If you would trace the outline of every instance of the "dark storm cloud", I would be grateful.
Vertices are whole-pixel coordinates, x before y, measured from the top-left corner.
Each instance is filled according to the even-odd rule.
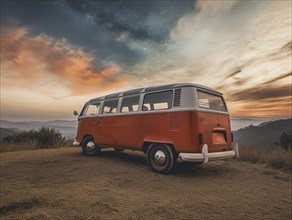
[[[288,78],[290,75],[290,81],[291,83],[292,72],[288,72],[290,73],[283,74],[277,77],[276,77],[273,79],[263,83],[263,85],[270,85],[270,84],[282,79]]]
[[[291,96],[291,86],[290,84],[279,87],[273,87],[271,84],[268,88],[265,84],[257,87],[247,89],[239,91],[229,95],[231,96],[230,100],[235,101],[243,101],[241,100],[250,101],[257,101],[265,99],[278,98],[288,97]]]
[[[281,50],[285,50],[286,51],[287,50],[291,52],[292,48],[292,41],[289,42],[282,47]]]
[[[96,18],[95,20],[102,26],[111,31],[118,34],[119,33],[128,33],[130,36],[132,38],[143,41],[147,40],[151,40],[158,43],[162,43],[165,36],[161,36],[154,34],[149,31],[145,30],[141,28],[135,28],[130,25],[125,23],[121,23],[118,19],[110,14],[99,14]]]
[[[130,65],[134,64],[142,59],[142,55],[137,51],[129,49],[127,45],[114,41],[115,36],[111,33],[106,32],[101,28],[89,22],[86,17],[72,10],[65,4],[61,2],[47,1],[34,2],[26,1],[5,1],[1,9],[1,28],[13,25],[23,26],[29,28],[30,34],[35,36],[44,33],[49,36],[53,37],[57,40],[61,39],[65,39],[70,43],[77,47],[81,47],[84,51],[94,54],[97,72],[106,66],[105,62],[110,61],[123,65]]]
[[[103,27],[112,32],[117,33],[126,32],[134,39],[143,41],[146,40],[151,40],[158,43],[162,43],[168,40],[168,36],[170,29],[174,27],[179,18],[191,11],[194,10],[194,5],[193,1],[106,1],[79,1],[77,0],[73,1],[69,0],[66,3],[73,9],[84,15],[90,15],[98,25]],[[148,22],[152,17],[157,18]]]
[[[227,75],[225,79],[228,79],[229,77],[233,77],[237,75],[239,73],[243,71],[241,69],[237,69],[228,74]]]
[[[115,63],[121,66],[131,66],[143,61],[146,55],[143,51],[130,47],[131,40],[136,40],[144,43],[151,42],[156,43],[158,47],[169,39],[169,31],[183,15],[189,11],[193,10],[193,1],[187,1],[181,2],[173,1],[169,2],[151,1],[147,2],[131,1],[67,1],[1,1],[1,28],[13,25],[23,26],[29,28],[30,34],[35,36],[43,33],[56,39],[65,39],[70,43],[92,54],[95,58],[94,62],[98,71],[109,63]],[[117,38],[123,34],[127,34],[128,38],[123,41],[118,41]]]
[[[280,48],[276,50],[271,52],[272,53],[265,54],[260,57],[256,57],[256,58],[250,60],[243,65],[239,66],[233,70],[229,73],[226,74],[225,80],[229,79],[230,78],[234,78],[239,74],[243,72],[245,68],[246,67],[250,65],[262,62],[264,60],[269,60],[273,61],[274,60],[278,60],[284,57],[291,56],[292,50],[292,42],[289,42]],[[274,81],[287,77],[289,75],[291,75],[291,73],[287,73],[275,78],[268,82],[265,83],[269,83]],[[227,64],[225,63],[221,65],[223,66]],[[218,88],[224,88],[220,86],[219,86]]]

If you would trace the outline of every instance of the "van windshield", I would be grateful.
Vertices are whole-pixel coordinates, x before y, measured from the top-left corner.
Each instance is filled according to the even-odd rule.
[[[220,96],[215,95],[207,93],[201,91],[197,91],[198,97],[198,103],[200,108],[214,110],[218,111],[222,111],[226,112],[227,110],[224,102],[222,97]]]
[[[86,104],[86,105],[83,110],[81,114],[83,116],[87,116],[98,115],[100,106],[100,103],[96,103],[92,104],[92,103],[90,104]]]

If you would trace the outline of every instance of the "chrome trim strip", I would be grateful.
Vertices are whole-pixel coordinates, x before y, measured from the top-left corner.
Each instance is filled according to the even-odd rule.
[[[196,108],[171,108],[173,109],[162,110],[144,111],[138,111],[119,113],[103,114],[84,116],[80,116],[79,119],[97,117],[103,117],[118,116],[135,115],[148,114],[167,113],[172,112],[170,113],[177,112],[187,112],[191,111],[196,112],[204,112],[216,114],[220,114],[229,116],[229,113],[227,112],[223,112],[211,110],[204,110]]]

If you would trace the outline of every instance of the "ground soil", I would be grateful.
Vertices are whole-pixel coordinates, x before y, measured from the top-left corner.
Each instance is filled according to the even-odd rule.
[[[80,148],[60,148],[62,149],[35,150],[1,153],[1,192],[0,219],[278,219],[292,219],[291,188],[291,174],[262,165],[235,161],[222,161],[199,165],[184,163],[179,163],[175,173],[171,175],[163,175],[151,172],[147,166],[145,156],[141,153],[127,151],[120,153],[109,150],[103,152],[101,156],[91,157],[83,156]]]

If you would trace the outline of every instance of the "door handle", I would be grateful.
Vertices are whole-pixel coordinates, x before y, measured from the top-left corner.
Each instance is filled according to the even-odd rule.
[[[102,125],[102,121],[103,120],[99,119],[96,121],[90,123],[95,124],[97,125],[100,126]]]

